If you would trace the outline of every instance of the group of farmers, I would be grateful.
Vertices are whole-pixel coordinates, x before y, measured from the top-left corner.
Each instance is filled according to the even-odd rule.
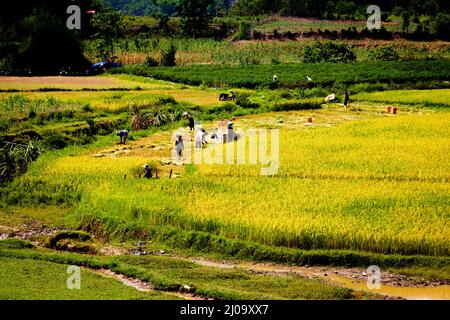
[[[204,145],[208,143],[206,140],[207,133],[205,129],[201,128],[196,132],[194,139],[196,149],[201,149]],[[236,139],[236,136],[234,132],[234,121],[237,119],[233,116],[228,122],[227,126],[226,141],[232,141]],[[181,134],[177,134],[175,144],[175,149],[177,153],[179,160],[181,159],[184,148],[184,144],[183,139]],[[189,131],[195,131],[195,122],[193,116],[187,112],[183,112],[183,117],[188,120]],[[115,134],[120,137],[120,144],[126,144],[128,137],[128,130],[120,130]],[[148,164],[144,164],[144,178],[152,178],[152,168]],[[210,138],[219,142],[221,142],[224,136],[218,135],[214,130],[211,134]],[[344,107],[347,108],[350,100],[348,92],[345,89],[344,94]],[[232,97],[234,98],[234,93],[232,93]]]
[[[209,142],[206,140],[207,134],[205,128],[199,128],[197,132],[194,137],[194,143],[195,149],[200,149]],[[183,139],[181,134],[177,134],[175,144],[175,148],[179,159],[181,159],[184,148],[184,144]],[[234,121],[237,119],[233,116],[228,122],[227,127],[227,140],[230,141],[235,138],[234,127]],[[193,116],[186,112],[183,115],[188,121],[190,131],[195,131],[195,122]],[[223,138],[214,131],[210,134],[210,140],[216,140],[217,142],[221,142]]]

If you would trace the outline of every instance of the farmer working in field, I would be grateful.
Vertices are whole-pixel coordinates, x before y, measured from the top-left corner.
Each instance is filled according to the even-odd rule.
[[[195,124],[194,119],[188,112],[184,112],[182,116],[188,120],[188,124],[191,131],[194,130]]]
[[[228,121],[227,130],[227,140],[230,141],[234,140],[235,136],[234,131],[234,121],[237,119],[233,116],[229,122]]]
[[[195,148],[197,149],[201,149],[204,144],[207,143],[205,138],[207,133],[206,133],[205,129],[202,128],[200,131],[198,131],[195,137]]]
[[[145,171],[144,177],[148,179],[152,178],[152,172],[151,167],[147,164],[146,164],[143,166]]]
[[[192,130],[193,131],[195,126],[194,125],[194,119],[190,114],[188,117],[189,126],[190,130]]]
[[[126,130],[121,130],[116,133],[117,136],[120,136],[120,144],[126,144],[126,142],[128,135],[128,131]]]
[[[349,103],[349,95],[347,91],[345,89],[344,94],[344,104],[345,108],[347,108]]]
[[[177,139],[175,143],[175,147],[180,161],[181,158],[183,149],[184,149],[184,145],[183,141],[182,136],[183,135],[179,134],[177,135]]]

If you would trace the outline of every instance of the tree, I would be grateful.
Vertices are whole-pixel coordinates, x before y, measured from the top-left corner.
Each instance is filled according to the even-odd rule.
[[[322,42],[318,41],[313,43],[306,45],[303,50],[303,56],[302,61],[305,63],[317,63],[324,62],[345,63],[357,60],[356,59],[356,55],[347,44],[343,43],[338,43],[330,41]]]
[[[404,32],[408,32],[408,28],[409,28],[411,22],[411,18],[409,12],[407,11],[403,11],[401,15],[402,21],[402,29]]]
[[[439,13],[435,18],[432,23],[432,27],[433,31],[437,36],[446,37],[450,37],[450,15],[448,14],[443,13]]]
[[[114,60],[114,41],[120,34],[122,30],[123,26],[123,17],[121,13],[111,8],[106,8],[94,14],[91,20],[92,27],[94,28],[96,41],[97,56],[103,60]]]
[[[181,18],[181,27],[184,34],[189,36],[198,37],[202,35],[205,30],[207,30],[211,17],[208,8],[210,1],[206,0],[180,0],[176,8],[178,14]]]
[[[0,59],[1,67],[11,69],[15,71],[30,69],[33,74],[55,74],[63,67],[70,67],[74,69],[80,69],[89,65],[89,61],[83,56],[80,41],[81,36],[86,35],[90,29],[86,14],[81,15],[81,30],[68,30],[66,23],[68,16],[65,10],[74,3],[69,0],[42,0],[38,1],[24,0],[19,2],[15,1],[8,1],[3,4],[0,13]],[[84,0],[79,6],[83,13],[94,4],[92,0]]]
[[[370,60],[377,61],[397,61],[401,58],[398,52],[393,45],[389,46],[379,47],[370,51],[368,56]]]
[[[248,40],[250,39],[251,27],[250,23],[245,21],[241,21],[243,22],[240,22],[238,30],[234,36],[234,39],[237,40]]]
[[[159,32],[163,35],[167,34],[169,30],[169,23],[170,19],[168,15],[164,13],[158,12],[158,13],[154,15],[154,17],[157,21],[158,27]]]
[[[161,65],[171,67],[176,65],[176,48],[172,42],[167,49],[168,50],[162,50],[161,53]]]
[[[0,69],[10,69],[15,56],[17,56],[18,47],[15,43],[16,35],[15,29],[8,25],[1,23],[0,24]]]

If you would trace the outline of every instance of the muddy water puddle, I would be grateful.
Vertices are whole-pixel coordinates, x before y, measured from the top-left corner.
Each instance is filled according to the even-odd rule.
[[[367,283],[361,279],[351,279],[338,275],[333,274],[326,278],[327,280],[332,283],[338,284],[351,289],[361,291],[368,291],[374,293],[395,297],[399,297],[411,300],[450,300],[450,285],[428,286],[421,287],[403,286],[395,286],[383,284],[381,282],[379,289],[369,289]]]
[[[391,297],[403,298],[410,300],[450,300],[450,285],[423,285],[417,286],[412,281],[408,281],[406,276],[390,274],[389,273],[381,274],[381,283],[378,289],[369,289],[367,282],[367,276],[362,276],[362,270],[356,269],[292,266],[274,264],[250,263],[236,263],[211,261],[200,259],[192,259],[192,261],[205,266],[227,269],[230,268],[241,268],[248,271],[265,273],[277,275],[290,274],[296,274],[300,276],[312,279],[321,279],[331,284],[337,285],[349,288],[353,290],[369,292]],[[390,282],[402,285],[391,285],[382,282]]]

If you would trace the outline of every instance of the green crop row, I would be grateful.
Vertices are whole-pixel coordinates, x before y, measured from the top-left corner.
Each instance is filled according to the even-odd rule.
[[[265,86],[270,88],[283,87],[287,88],[294,87],[312,87],[317,86],[330,87],[338,83],[349,85],[359,83],[376,83],[381,82],[395,84],[414,84],[425,81],[444,81],[450,79],[450,61],[442,60],[440,61],[410,61],[388,62],[360,62],[345,64],[326,63],[312,64],[255,65],[239,66],[220,66],[198,65],[178,67],[168,67],[148,68],[144,66],[135,66],[128,68],[118,68],[114,73],[129,73],[144,76],[149,76],[159,79],[194,85],[223,86],[253,88]],[[273,83],[274,75],[278,79]]]

